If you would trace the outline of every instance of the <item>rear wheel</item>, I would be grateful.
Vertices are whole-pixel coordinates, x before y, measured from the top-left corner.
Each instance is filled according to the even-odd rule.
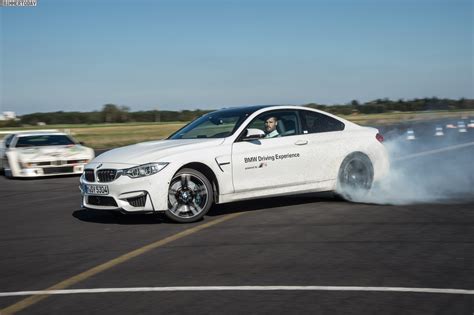
[[[346,157],[343,162],[339,171],[337,192],[346,200],[354,201],[359,197],[365,196],[372,186],[374,173],[372,164],[369,158],[365,155],[361,153],[353,153]]]
[[[168,191],[168,210],[164,212],[167,217],[177,222],[186,223],[194,222],[202,218],[209,210],[213,203],[213,190],[210,181],[200,172],[196,170],[184,168],[175,175],[171,181]]]

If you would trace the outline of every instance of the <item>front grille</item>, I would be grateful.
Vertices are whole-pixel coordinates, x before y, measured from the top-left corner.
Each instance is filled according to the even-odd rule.
[[[100,206],[110,206],[117,207],[117,204],[114,198],[106,196],[88,196],[88,204]]]
[[[126,199],[129,203],[131,205],[134,207],[144,207],[146,202],[146,195],[135,197]]]
[[[68,173],[72,173],[73,171],[73,167],[69,166],[65,166],[67,167],[53,167],[43,168],[43,173],[46,174],[51,174]]]
[[[67,164],[67,161],[65,160],[54,160],[56,161],[51,161],[51,165],[56,165],[58,166]]]
[[[110,182],[114,180],[115,180],[117,174],[117,170],[113,169],[104,169],[102,170],[98,170],[97,173],[97,177],[99,182]]]
[[[90,169],[86,169],[84,172],[86,181],[91,182],[95,182],[94,170]]]
[[[79,164],[86,163],[89,161],[87,160],[67,160],[67,164]]]

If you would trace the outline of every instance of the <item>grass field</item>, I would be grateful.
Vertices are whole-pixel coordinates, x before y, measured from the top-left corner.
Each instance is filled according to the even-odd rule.
[[[71,133],[75,138],[89,146],[96,148],[107,148],[121,146],[146,141],[161,139],[165,138],[185,124],[183,123],[175,123],[173,124],[155,124],[133,125],[126,125],[128,124],[107,126],[83,128],[69,128]]]
[[[83,142],[88,146],[98,149],[116,147],[146,141],[157,140],[165,138],[185,124],[182,122],[172,122],[168,123],[135,123],[113,124],[79,125],[75,124],[65,125],[31,126],[12,128],[0,128],[0,132],[15,130],[22,130],[57,129],[70,133],[79,141]],[[463,117],[469,117],[474,118],[474,111],[438,111],[434,112],[408,112],[342,116],[346,119],[362,125],[374,125],[378,126],[394,124],[404,122],[426,120],[432,120],[444,118],[452,118],[454,122]]]
[[[376,126],[396,124],[401,122],[418,121],[424,121],[440,119],[445,118],[452,118],[456,120],[460,119],[464,117],[471,117],[471,119],[474,119],[474,110],[466,111],[434,111],[412,112],[399,112],[376,114],[366,114],[352,115],[340,116],[346,119],[361,125],[378,125]]]
[[[115,124],[81,125],[55,125],[12,128],[2,128],[0,131],[5,130],[31,130],[56,129],[70,133],[77,140],[84,143],[88,146],[97,149],[116,147],[146,141],[161,139],[165,138],[185,124],[181,122],[176,122],[172,123],[135,123]]]

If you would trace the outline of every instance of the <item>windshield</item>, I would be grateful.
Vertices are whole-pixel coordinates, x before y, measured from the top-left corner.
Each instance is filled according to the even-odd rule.
[[[29,136],[19,137],[16,144],[16,147],[22,147],[43,146],[67,145],[73,145],[76,143],[72,139],[65,135],[38,135],[34,136]]]
[[[210,138],[224,138],[233,134],[250,114],[261,107],[253,106],[255,107],[250,107],[227,109],[212,112],[201,117],[193,121],[170,136],[168,139],[187,139]]]

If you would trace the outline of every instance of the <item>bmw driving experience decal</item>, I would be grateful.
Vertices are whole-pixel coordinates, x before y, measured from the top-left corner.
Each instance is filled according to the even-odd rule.
[[[259,156],[244,157],[244,162],[245,164],[252,163],[259,163],[249,166],[245,166],[245,170],[262,168],[268,166],[269,163],[278,162],[287,159],[298,158],[300,157],[300,153],[286,153],[288,154],[283,154],[267,155],[263,156],[257,155]]]

